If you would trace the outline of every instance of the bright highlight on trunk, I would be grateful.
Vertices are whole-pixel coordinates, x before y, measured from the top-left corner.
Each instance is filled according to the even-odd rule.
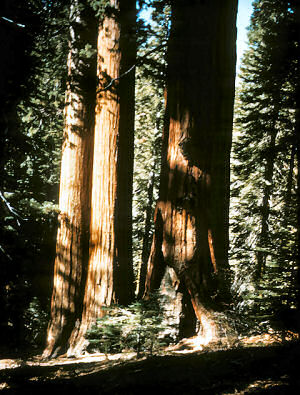
[[[43,355],[46,357],[63,352],[67,349],[70,336],[76,322],[81,316],[81,310],[87,260],[89,229],[91,176],[92,166],[92,154],[94,123],[93,114],[95,103],[95,94],[89,89],[90,81],[94,79],[95,63],[92,58],[87,60],[80,56],[80,51],[88,42],[92,45],[95,32],[95,21],[88,14],[88,9],[84,12],[79,11],[76,0],[71,8],[70,49],[68,59],[68,78],[66,95],[64,140],[62,150],[59,204],[59,225],[57,237],[53,292],[51,304],[51,316],[47,336],[47,344]],[[88,23],[89,29],[85,28]]]
[[[167,105],[167,124],[164,134],[160,194],[155,216],[155,233],[148,265],[148,275],[146,281],[146,294],[159,287],[166,265],[174,270],[182,287],[189,295],[195,314],[200,322],[204,342],[216,340],[219,330],[214,313],[229,303],[228,264],[227,256],[228,242],[229,178],[229,164],[232,129],[235,68],[235,50],[237,1],[191,1],[173,0],[172,5],[172,23],[168,54]]]
[[[102,307],[113,303],[128,304],[133,297],[132,243],[131,239],[132,225],[131,213],[132,209],[133,140],[134,122],[134,71],[124,75],[128,69],[135,64],[136,49],[135,34],[135,1],[127,1],[125,5],[120,5],[120,1],[112,0],[108,11],[99,27],[98,40],[98,55],[97,68],[98,84],[95,115],[95,128],[90,230],[89,263],[83,307],[82,321],[79,330],[75,329],[71,343],[70,353],[77,353],[81,351],[85,342],[84,335],[95,319],[103,314]]]

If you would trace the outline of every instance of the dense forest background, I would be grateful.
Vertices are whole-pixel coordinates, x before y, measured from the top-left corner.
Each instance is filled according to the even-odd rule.
[[[230,316],[237,333],[256,333],[285,328],[299,330],[298,302],[299,298],[299,187],[299,5],[298,1],[276,0],[255,0],[248,35],[248,48],[244,54],[235,96],[233,139],[231,154],[230,242],[229,259],[231,271],[231,291]],[[17,1],[5,0],[1,5],[0,34],[2,58],[0,86],[0,202],[1,206],[0,219],[0,302],[1,306],[0,323],[1,353],[31,348],[43,350],[49,320],[59,211],[58,206],[61,152],[64,124],[65,94],[68,77],[67,61],[70,39],[71,3],[83,7],[80,2],[30,0],[24,4]],[[170,28],[171,8],[167,1],[138,1],[138,13],[146,7],[151,7],[152,13],[151,22],[138,18],[136,28],[137,59],[134,69],[135,77],[135,118],[132,229],[134,287],[137,296],[142,298],[147,265],[154,229],[154,210],[159,191],[162,139],[165,111],[164,93],[167,63],[166,50]],[[79,50],[80,58],[89,63],[95,58],[96,48],[89,43],[83,43]],[[89,0],[86,6],[99,19],[107,4],[103,1]],[[133,311],[140,313],[140,304]]]

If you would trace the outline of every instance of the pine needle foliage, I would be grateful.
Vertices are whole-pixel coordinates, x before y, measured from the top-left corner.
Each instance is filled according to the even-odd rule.
[[[158,295],[154,294],[149,299],[138,301],[126,307],[115,305],[105,308],[105,315],[101,318],[97,319],[97,321],[88,332],[86,337],[89,343],[87,350],[95,351],[96,350],[106,354],[111,353],[118,353],[124,351],[136,351],[138,357],[144,354],[151,355],[170,343],[171,338],[164,334],[169,328],[165,323],[163,309],[158,299]]]
[[[138,65],[136,69],[136,106],[135,129],[135,151],[133,197],[133,256],[138,288],[139,290],[139,282],[142,281],[140,272],[147,263],[152,238],[154,207],[158,192],[159,177],[161,158],[161,145],[164,116],[164,88],[166,61],[166,49],[165,45],[168,33],[169,8],[164,5],[159,11],[155,8],[150,8],[152,15],[148,24],[142,19],[138,18],[139,33],[138,60]]]
[[[36,339],[41,346],[43,342],[31,325],[32,309],[37,308],[35,313],[42,317],[47,314],[50,291],[51,266],[48,262],[54,260],[55,246],[55,237],[57,222],[57,200],[58,192],[60,153],[62,137],[68,38],[68,3],[57,0],[49,2],[31,0],[23,4],[14,5],[16,13],[20,18],[16,20],[24,25],[22,33],[27,37],[27,44],[22,48],[15,47],[16,51],[23,51],[23,59],[19,59],[27,70],[21,81],[16,70],[12,71],[12,79],[17,87],[9,86],[10,103],[6,108],[6,113],[3,118],[6,121],[1,161],[1,213],[0,217],[1,303],[3,310],[1,317],[1,326],[8,345],[15,346],[30,344]],[[45,327],[46,320],[41,318],[41,332]]]
[[[295,129],[295,94],[293,82],[298,72],[299,65],[293,57],[296,41],[291,35],[294,13],[285,0],[257,0],[253,3],[254,9],[248,34],[249,46],[244,55],[240,75],[241,83],[237,91],[235,109],[235,126],[233,139],[231,205],[231,263],[235,272],[234,293],[237,297],[237,306],[239,311],[245,313],[254,313],[262,316],[274,314],[278,306],[287,305],[293,306],[295,300],[296,240],[297,223],[296,218],[296,165],[295,146],[296,142]]]

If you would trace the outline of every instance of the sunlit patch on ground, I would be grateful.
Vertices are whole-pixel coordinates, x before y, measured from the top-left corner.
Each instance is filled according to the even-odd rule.
[[[7,369],[16,368],[22,365],[22,363],[23,363],[21,359],[1,359],[0,362],[0,370],[3,369]]]
[[[27,361],[25,365],[32,366],[49,366],[77,364],[82,363],[88,363],[108,361],[116,361],[120,360],[124,361],[135,357],[137,353],[130,353],[110,354],[106,355],[102,353],[94,353],[92,354],[87,353],[75,358],[65,357],[67,356],[61,356],[54,359],[48,360],[44,360],[39,356],[33,358]],[[1,359],[0,361],[0,370],[1,368]]]
[[[230,339],[226,337],[218,339],[218,341],[210,341],[206,338],[200,335],[201,336],[196,336],[189,338],[183,339],[177,344],[173,346],[168,347],[167,351],[174,351],[172,352],[183,354],[197,352],[207,350],[212,350],[227,349],[232,346],[234,342]]]
[[[11,387],[7,384],[9,383],[4,382],[2,383],[0,383],[0,391],[6,389],[10,388]]]
[[[286,381],[286,377],[282,377],[282,380],[270,380],[272,379],[264,380],[257,380],[247,385],[245,389],[238,391],[237,389],[233,392],[223,392],[223,395],[236,395],[256,393],[264,392],[273,393],[270,391],[275,391],[279,394],[283,393],[287,393],[286,391],[288,388],[288,384]],[[277,391],[280,390],[280,392]]]
[[[173,352],[181,354],[185,354],[207,350],[215,350],[226,349],[237,346],[244,346],[248,347],[255,346],[267,346],[287,342],[299,340],[299,334],[290,331],[280,332],[271,331],[268,333],[260,334],[255,336],[234,338],[226,337],[221,338],[216,342],[209,342],[201,336],[196,336],[189,338],[181,340],[178,344],[168,347],[167,350]]]
[[[44,360],[41,356],[37,356],[24,361],[20,360],[6,359],[0,360],[0,371],[8,370],[9,371],[25,367],[25,368],[30,367],[36,372],[32,377],[28,377],[28,382],[37,382],[41,380],[47,379],[51,381],[56,379],[71,378],[82,376],[100,371],[109,367],[118,365],[136,358],[136,353],[128,353],[110,354],[106,355],[102,353],[95,353],[91,354],[87,353],[79,357],[73,358],[69,358],[66,356],[62,356],[49,360]],[[5,380],[3,375],[3,382],[0,378],[0,390],[10,388],[10,386]]]
[[[289,341],[299,340],[299,334],[290,331],[280,332],[271,331],[268,333],[262,334],[254,336],[240,338],[240,343],[243,345],[271,345],[275,343],[280,343],[284,342]]]
[[[207,344],[208,344],[206,340],[201,336],[193,336],[195,337],[187,338],[182,340],[177,344],[168,348],[168,351],[172,351],[176,353],[180,353],[182,354],[195,352],[200,351],[202,351]]]

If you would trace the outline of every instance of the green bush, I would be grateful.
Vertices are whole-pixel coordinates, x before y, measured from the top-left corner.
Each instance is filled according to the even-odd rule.
[[[101,318],[98,318],[96,322],[87,333],[86,337],[89,342],[87,349],[89,351],[98,351],[106,353],[117,353],[126,350],[132,350],[136,351],[138,357],[144,353],[151,355],[162,347],[170,343],[171,339],[164,335],[167,329],[163,322],[163,311],[159,303],[156,295],[152,295],[148,300],[142,300],[134,303],[127,307],[116,305],[104,308],[105,315]]]

